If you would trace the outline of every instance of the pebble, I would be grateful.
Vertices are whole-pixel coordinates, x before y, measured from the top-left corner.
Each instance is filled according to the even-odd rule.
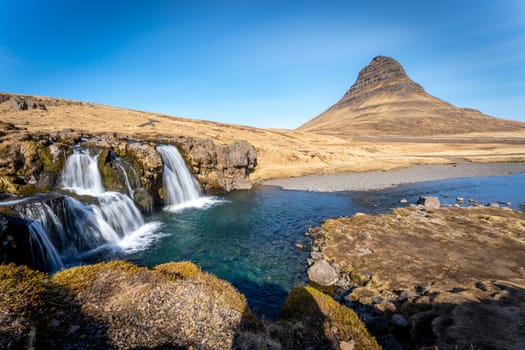
[[[323,253],[312,251],[310,254],[311,259],[316,260],[317,260],[321,259],[323,255],[321,254]]]
[[[341,341],[339,345],[340,349],[343,350],[354,350],[355,348],[355,341],[353,340],[349,340],[351,341]]]

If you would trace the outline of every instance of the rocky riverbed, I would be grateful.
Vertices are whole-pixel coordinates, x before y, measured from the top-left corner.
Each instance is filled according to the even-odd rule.
[[[328,220],[320,227],[311,229],[307,234],[313,238],[309,277],[334,294],[337,299],[356,310],[371,331],[386,349],[436,348],[445,349],[521,349],[525,341],[523,329],[525,323],[525,214],[511,209],[491,207],[480,207],[437,209],[420,205],[397,209],[390,214],[372,216],[359,213],[351,217]]]
[[[426,181],[431,181],[455,178],[495,176],[501,176],[516,173],[525,172],[525,163],[516,162],[514,163],[471,163],[464,162],[456,164],[417,165],[397,170],[383,171],[375,171],[356,173],[346,173],[323,175],[316,175],[292,178],[275,179],[266,181],[263,184],[281,187],[288,190],[301,190],[321,192],[348,191],[361,191],[378,190],[400,185]]]

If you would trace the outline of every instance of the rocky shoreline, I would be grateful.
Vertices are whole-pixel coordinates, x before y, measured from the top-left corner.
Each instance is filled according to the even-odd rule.
[[[327,220],[321,227],[312,228],[305,234],[312,238],[312,251],[308,260],[308,276],[313,283],[332,295],[338,301],[356,311],[372,333],[385,349],[457,349],[489,349],[493,348],[519,349],[525,341],[521,330],[525,322],[525,273],[522,267],[525,263],[525,214],[508,208],[478,207],[440,209],[433,200],[421,200],[423,204],[397,209],[391,214],[372,216],[358,213],[351,217]]]
[[[387,171],[376,171],[357,173],[346,173],[308,176],[293,178],[274,179],[263,182],[266,185],[277,186],[287,190],[298,190],[320,192],[351,191],[359,191],[378,190],[400,185],[418,182],[442,180],[456,178],[492,176],[502,176],[517,173],[525,172],[525,163],[514,162],[516,163],[464,163],[450,164],[418,165],[402,169]]]

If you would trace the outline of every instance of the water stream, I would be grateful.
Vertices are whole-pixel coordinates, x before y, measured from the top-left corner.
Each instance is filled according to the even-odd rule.
[[[47,261],[49,270],[54,271],[72,265],[112,259],[126,259],[140,265],[151,267],[164,262],[187,260],[195,262],[203,269],[229,281],[247,297],[250,307],[259,314],[271,318],[276,316],[290,289],[305,282],[307,251],[295,249],[297,242],[308,246],[308,239],[303,235],[310,227],[319,225],[327,218],[352,215],[357,212],[382,213],[401,205],[399,200],[405,198],[412,204],[422,195],[438,195],[446,206],[454,204],[457,196],[467,199],[473,198],[484,204],[492,202],[512,202],[511,206],[516,209],[525,201],[525,173],[499,177],[467,178],[428,182],[401,186],[379,191],[320,193],[300,191],[286,191],[272,186],[260,186],[250,191],[235,192],[219,198],[202,196],[200,186],[190,173],[175,147],[159,145],[158,150],[164,162],[165,210],[144,219],[129,196],[125,194],[105,191],[97,165],[97,157],[84,150],[78,149],[67,159],[62,175],[63,188],[91,199],[84,203],[68,195],[62,202],[55,199],[30,201],[20,200],[5,202],[13,206],[28,222],[32,248]],[[128,179],[128,194],[133,193]]]
[[[260,186],[250,191],[235,192],[223,197],[224,203],[204,210],[190,209],[174,214],[166,211],[158,213],[150,218],[164,223],[160,231],[165,235],[157,242],[144,250],[119,256],[141,265],[150,266],[170,261],[190,260],[196,263],[205,271],[211,272],[228,281],[246,295],[251,308],[260,314],[271,318],[276,316],[290,289],[294,286],[306,282],[306,259],[309,253],[295,248],[296,243],[309,244],[304,234],[309,228],[320,224],[327,218],[351,215],[357,212],[372,213],[388,212],[392,208],[401,206],[399,201],[405,197],[409,203],[415,203],[420,195],[437,195],[445,205],[453,205],[457,196],[465,198],[465,206],[470,198],[479,200],[481,204],[500,201],[512,203],[512,208],[519,208],[520,203],[525,202],[525,173],[500,177],[468,178],[428,182],[406,185],[380,191],[322,193],[282,190],[276,187]]]

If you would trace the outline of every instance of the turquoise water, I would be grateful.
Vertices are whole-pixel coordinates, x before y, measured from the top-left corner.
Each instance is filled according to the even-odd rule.
[[[515,174],[510,176],[446,180],[406,185],[380,191],[357,192],[321,193],[298,191],[287,191],[268,186],[260,186],[250,191],[237,192],[221,197],[223,202],[207,209],[188,209],[177,213],[161,212],[148,219],[162,222],[161,236],[145,250],[125,255],[125,259],[141,265],[151,266],[170,261],[191,260],[203,269],[231,282],[238,290],[246,295],[250,306],[257,313],[269,318],[276,317],[291,287],[306,283],[306,260],[308,253],[295,248],[296,243],[308,244],[304,234],[309,227],[316,226],[328,218],[351,215],[356,212],[375,213],[388,212],[391,208],[400,206],[399,202],[403,197],[413,204],[420,195],[438,195],[443,202],[453,204],[457,196],[476,199],[483,204],[499,201],[512,203],[512,207],[517,208],[525,201],[525,174]]]

